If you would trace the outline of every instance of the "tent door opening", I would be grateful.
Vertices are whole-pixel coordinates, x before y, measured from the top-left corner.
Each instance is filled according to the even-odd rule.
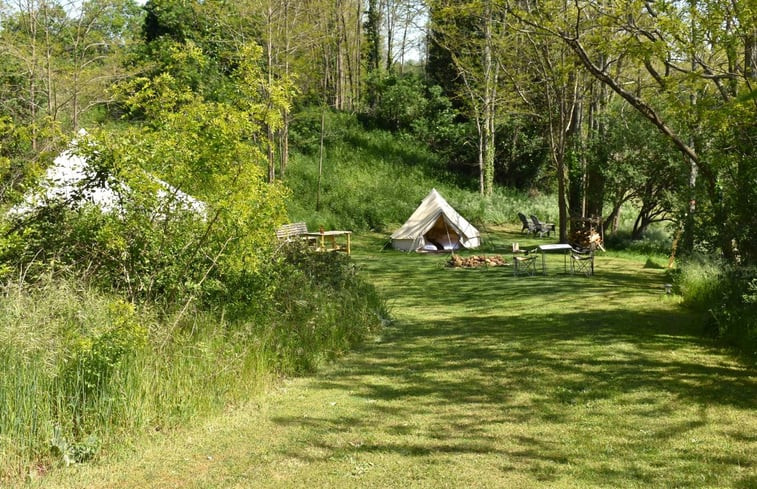
[[[460,236],[449,224],[446,220],[443,215],[439,215],[434,224],[423,236],[426,243],[435,246],[438,251],[456,250],[460,248]]]

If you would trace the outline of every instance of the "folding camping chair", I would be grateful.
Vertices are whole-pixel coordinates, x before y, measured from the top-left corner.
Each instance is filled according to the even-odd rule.
[[[593,275],[594,269],[594,254],[593,250],[581,250],[573,248],[570,253],[571,273],[583,273],[588,277]]]
[[[527,251],[525,255],[517,255],[513,256],[513,272],[514,276],[527,275],[531,276],[536,274],[536,261],[537,255],[528,253]]]

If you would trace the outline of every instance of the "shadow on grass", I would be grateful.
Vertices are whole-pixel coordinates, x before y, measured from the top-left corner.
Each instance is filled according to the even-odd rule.
[[[708,348],[708,342],[691,335],[687,318],[672,313],[653,311],[631,313],[614,311],[564,313],[557,318],[539,315],[495,316],[484,318],[457,317],[431,321],[428,327],[405,329],[395,328],[381,345],[373,347],[370,355],[359,355],[350,361],[348,378],[341,372],[323,382],[322,387],[340,389],[355,389],[357,378],[366,377],[366,382],[357,382],[360,394],[370,399],[393,400],[410,397],[426,399],[430,402],[503,404],[518,391],[532,392],[536,389],[554,391],[549,401],[574,404],[592,400],[614,398],[623,393],[644,392],[662,392],[706,404],[724,404],[743,409],[757,409],[754,380],[749,371],[732,365],[704,365],[696,362],[696,357],[676,355],[676,351],[696,347]],[[372,383],[370,378],[392,378],[392,383]],[[526,416],[539,415],[531,411]]]
[[[549,257],[552,275],[515,278],[509,268],[470,270],[446,269],[443,257],[392,254],[379,259],[368,254],[357,260],[393,303],[398,321],[385,330],[380,342],[365,346],[330,372],[311,380],[314,387],[325,391],[346,392],[365,400],[351,415],[311,420],[276,418],[280,424],[308,424],[310,443],[323,449],[324,459],[340,453],[377,452],[426,457],[436,454],[502,454],[502,471],[524,470],[540,481],[551,481],[568,472],[581,483],[624,484],[631,480],[667,485],[691,485],[690,475],[704,471],[717,478],[755,462],[736,450],[709,454],[707,449],[677,449],[682,440],[696,439],[696,433],[713,429],[747,446],[756,443],[739,429],[739,420],[713,428],[710,410],[726,409],[736,413],[753,413],[757,406],[757,390],[753,371],[720,352],[710,340],[701,337],[696,317],[683,313],[661,292],[662,272],[611,259],[599,260],[597,275],[589,278],[561,273],[562,257]],[[358,446],[339,444],[333,436],[364,431],[373,435]],[[675,467],[660,478],[660,460]],[[576,475],[574,467],[593,466]],[[739,483],[745,488],[752,481],[748,477]]]

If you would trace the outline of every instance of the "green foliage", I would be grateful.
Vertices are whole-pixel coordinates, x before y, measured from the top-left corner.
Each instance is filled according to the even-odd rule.
[[[504,188],[496,188],[491,197],[482,197],[475,189],[475,182],[456,178],[453,174],[443,171],[439,157],[410,136],[362,127],[354,117],[347,114],[327,113],[323,178],[322,209],[315,211],[315,193],[318,175],[318,140],[320,129],[320,111],[301,111],[292,126],[292,144],[298,151],[293,154],[285,183],[291,190],[291,197],[288,202],[289,214],[292,220],[305,220],[311,229],[344,227],[356,230],[367,229],[390,231],[405,221],[432,188],[437,188],[456,209],[474,223],[501,224],[517,222],[517,212],[533,213],[553,222],[557,216],[553,197],[534,191],[530,194]]]
[[[72,339],[64,362],[65,366],[59,375],[59,381],[69,397],[79,397],[68,402],[78,408],[97,402],[97,396],[101,394],[113,374],[123,359],[137,354],[145,347],[147,340],[147,328],[138,321],[133,305],[119,300],[109,302],[107,314],[110,320],[107,324],[97,324]],[[84,418],[86,413],[78,413],[74,416]]]
[[[344,353],[353,345],[360,342],[370,333],[377,331],[383,318],[388,317],[385,306],[377,291],[359,276],[355,265],[348,256],[336,253],[313,252],[295,243],[282,247],[282,256],[276,267],[276,288],[273,298],[277,314],[274,318],[275,351],[283,371],[299,373],[313,370],[324,359],[330,360]]]
[[[422,143],[437,155],[444,167],[461,170],[460,160],[468,162],[475,159],[475,154],[471,154],[469,142],[475,129],[469,123],[458,121],[460,115],[439,85],[431,85],[418,75],[374,72],[367,79],[370,109],[365,118],[368,126],[401,133],[411,137],[416,143]]]
[[[668,226],[661,223],[649,227],[641,237],[634,237],[631,231],[634,222],[628,222],[621,226],[621,230],[611,234],[605,231],[605,246],[614,250],[622,250],[641,255],[670,256],[672,245],[672,237]]]
[[[419,76],[376,73],[372,73],[368,80],[369,91],[376,99],[369,101],[372,118],[377,126],[394,131],[409,131],[416,128],[428,130],[429,121],[423,120],[428,117],[436,119],[441,118],[448,118],[445,112],[451,109],[449,102],[446,98],[442,96],[439,87],[427,87]]]
[[[506,187],[517,188],[525,191],[549,189],[555,185],[550,181],[546,166],[548,148],[539,122],[522,116],[511,116],[500,123],[496,137],[498,155],[496,163],[496,181]]]
[[[113,80],[128,77],[132,68],[125,61],[125,55],[131,48],[141,17],[141,8],[132,0],[91,0],[74,4],[58,1],[34,2],[12,6],[5,1],[0,11],[0,67],[0,97],[3,101],[3,113],[11,116],[17,125],[28,128],[29,142],[34,149],[33,153],[52,150],[57,143],[49,134],[62,128],[67,131],[77,130],[95,109],[101,109],[110,99],[108,89]]]
[[[140,355],[145,347],[150,316],[119,299],[101,295],[89,289],[82,289],[73,281],[43,281],[32,287],[17,283],[4,285],[0,305],[0,364],[6,373],[0,381],[0,394],[4,407],[0,414],[0,450],[6,463],[2,475],[32,460],[47,464],[50,448],[55,459],[67,464],[91,458],[100,446],[97,434],[110,431],[127,414],[119,408],[134,395],[130,387],[119,382],[120,373]]]
[[[722,201],[709,205],[705,202],[702,210],[704,214],[700,219],[700,241],[710,249],[716,249],[718,243],[727,243],[724,250],[735,262],[750,265],[757,265],[757,242],[754,238],[757,234],[757,184],[757,157],[754,150],[757,145],[757,119],[755,115],[754,90],[750,96],[743,96],[732,101],[723,116],[708,121],[714,135],[712,139],[711,158],[718,163],[721,174],[717,184],[717,195]]]
[[[94,131],[89,138],[81,138],[77,150],[90,164],[89,174],[69,202],[47,204],[6,224],[6,238],[0,245],[6,273],[21,269],[34,278],[54,267],[71,269],[102,287],[126,294],[131,300],[157,301],[178,306],[177,301],[216,299],[223,302],[223,291],[237,291],[237,277],[256,274],[271,252],[271,236],[276,225],[283,220],[284,188],[264,183],[261,163],[265,158],[259,145],[251,143],[264,133],[263,125],[275,125],[282,106],[287,103],[287,86],[265,86],[270,95],[254,97],[264,78],[255,64],[261,49],[252,47],[243,51],[245,59],[239,62],[238,82],[242,95],[236,104],[208,102],[167,73],[151,78],[136,78],[118,87],[125,109],[149,117],[144,127]],[[106,185],[117,195],[116,208],[104,210],[87,202],[88,192]],[[174,53],[202,59],[203,52]],[[191,200],[179,188],[201,201]],[[165,184],[156,178],[166,178],[172,185]]]
[[[260,34],[260,20],[254,13],[239,11],[245,6],[236,2],[208,1],[198,1],[178,2],[170,0],[149,0],[144,7],[146,14],[142,29],[144,44],[140,46],[136,57],[148,68],[149,78],[166,72],[206,99],[217,101],[228,101],[238,96],[233,75],[240,62],[239,54],[240,46],[245,42],[249,43],[262,42]],[[260,59],[256,57],[251,62],[260,63]],[[195,54],[202,53],[201,59]],[[184,52],[184,56],[175,56]],[[236,36],[229,36],[232,31]]]
[[[17,475],[24,468],[84,462],[148,429],[153,430],[180,425],[248,399],[252,390],[264,384],[269,376],[303,373],[343,353],[378,329],[387,313],[382,298],[360,277],[349,257],[287,248],[278,258],[265,265],[265,273],[275,287],[261,291],[269,295],[248,297],[256,306],[245,309],[229,303],[228,314],[191,307],[191,314],[173,313],[150,305],[136,306],[82,285],[81,279],[41,280],[35,285],[7,283],[0,301],[0,366],[6,374],[0,377],[0,454],[4,460],[0,478]]]
[[[23,192],[32,187],[44,168],[49,162],[61,136],[57,125],[48,120],[38,123],[21,123],[6,115],[0,115],[0,206],[5,207],[16,203],[23,198]],[[42,151],[34,147],[34,138],[47,141],[50,146]]]
[[[437,159],[421,145],[411,143],[412,139],[379,130],[365,131],[353,116],[342,114],[327,114],[322,186],[321,210],[315,209],[318,180],[318,158],[317,147],[320,128],[320,113],[313,111],[299,114],[292,127],[292,145],[302,146],[306,151],[293,154],[285,183],[291,190],[292,199],[288,203],[290,217],[295,220],[305,220],[312,229],[320,227],[346,227],[354,229],[382,229],[389,223],[400,223],[405,219],[400,217],[412,209],[439,180],[433,176],[439,174]]]
[[[757,356],[757,316],[754,312],[757,301],[757,269],[746,267],[732,267],[718,260],[700,258],[699,260],[690,260],[683,264],[675,277],[675,282],[684,299],[684,304],[707,317],[707,326],[708,332],[750,355]]]
[[[71,443],[65,438],[59,425],[56,425],[53,429],[53,434],[50,441],[51,450],[53,454],[61,459],[66,467],[74,463],[81,463],[92,459],[99,449],[99,441],[95,435],[91,434],[83,441]]]
[[[627,114],[623,106],[613,106],[607,115],[607,134],[600,140],[591,141],[594,151],[604,151],[608,156],[608,162],[601,169],[605,182],[607,199],[614,207],[631,200],[636,205],[638,212],[632,232],[632,239],[641,239],[648,226],[652,223],[681,217],[688,204],[687,179],[689,169],[687,163],[668,141],[636,113]]]

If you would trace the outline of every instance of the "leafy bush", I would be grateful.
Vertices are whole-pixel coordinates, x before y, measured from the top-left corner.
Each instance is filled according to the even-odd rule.
[[[707,316],[706,327],[708,332],[751,355],[757,356],[757,315],[755,311],[757,303],[757,269],[750,267],[730,267],[711,259],[691,260],[683,265],[676,278],[676,284],[683,297],[685,305]]]
[[[286,248],[264,271],[271,281],[257,297],[251,289],[245,289],[254,305],[247,308],[232,303],[226,310],[204,310],[191,305],[188,313],[172,312],[149,305],[136,306],[82,284],[82,279],[41,277],[36,284],[7,283],[0,299],[0,368],[6,373],[0,377],[0,453],[4,462],[0,478],[21,474],[26,466],[79,463],[95,457],[101,449],[112,450],[117,444],[141,431],[179,425],[249,398],[251,389],[264,384],[270,376],[304,373],[339,355],[378,329],[387,313],[385,305],[373,287],[362,280],[350,258],[340,254],[314,253],[296,248]]]
[[[0,259],[4,265],[6,279],[23,269],[26,280],[33,282],[48,273],[65,274],[72,271],[92,283],[112,291],[122,293],[132,301],[176,300],[186,295],[188,285],[199,282],[204,272],[204,265],[198,260],[191,260],[184,251],[197,241],[204,227],[200,219],[187,213],[176,214],[154,223],[154,206],[144,206],[144,199],[137,201],[126,201],[121,213],[108,213],[92,205],[84,205],[75,209],[59,204],[50,205],[5,223],[7,237],[0,245]],[[212,247],[205,246],[204,252],[212,252]]]
[[[107,323],[96,323],[81,331],[70,343],[67,354],[63,359],[64,367],[55,379],[62,384],[61,391],[66,393],[68,405],[75,409],[74,416],[79,419],[88,414],[82,409],[97,404],[98,398],[104,391],[103,387],[109,383],[113,374],[123,360],[138,354],[147,344],[147,328],[139,322],[132,304],[119,300],[111,300],[108,304]]]
[[[672,247],[672,238],[669,232],[663,224],[658,223],[649,227],[641,239],[633,239],[631,233],[631,224],[615,233],[610,234],[606,232],[606,246],[615,250],[623,250],[642,255],[669,255]]]
[[[223,291],[234,291],[238,287],[227,280],[258,271],[271,252],[271,236],[276,224],[284,220],[284,188],[265,183],[260,162],[265,159],[259,147],[250,143],[261,129],[259,107],[236,108],[225,104],[207,102],[178,85],[168,74],[151,80],[139,79],[122,88],[126,105],[146,111],[152,118],[149,125],[114,131],[101,130],[81,139],[75,149],[89,164],[86,174],[70,197],[47,202],[45,191],[39,192],[44,205],[3,224],[4,239],[0,240],[0,262],[6,275],[21,270],[31,279],[61,266],[103,288],[126,295],[130,300],[178,305],[194,300],[222,299]],[[106,187],[116,196],[111,209],[93,204],[91,194]],[[241,65],[239,77],[254,77],[243,70]],[[195,197],[191,201],[180,189]],[[250,88],[252,81],[240,85]]]
[[[274,297],[276,315],[273,322],[275,328],[277,357],[287,362],[281,366],[285,371],[300,372],[312,370],[321,360],[335,358],[379,328],[382,319],[388,316],[384,303],[374,287],[361,279],[354,264],[348,256],[340,254],[314,252],[295,243],[284,247],[276,269],[278,285]]]

